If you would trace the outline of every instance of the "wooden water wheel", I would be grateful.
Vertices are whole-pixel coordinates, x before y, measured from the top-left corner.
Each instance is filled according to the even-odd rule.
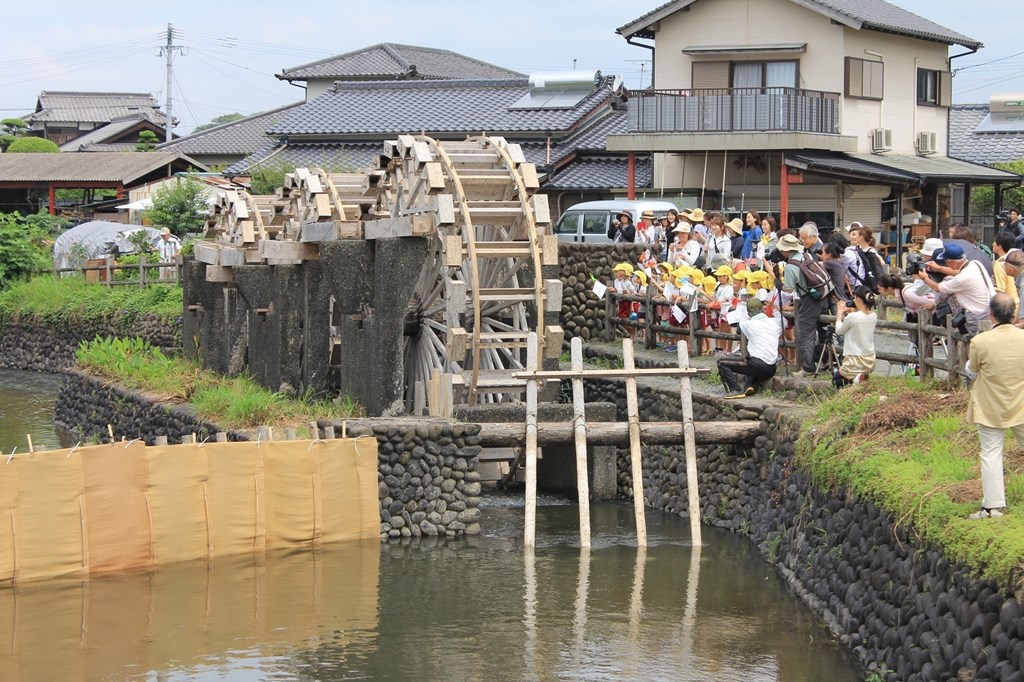
[[[406,400],[409,411],[418,411],[417,386],[421,386],[429,412],[444,414],[448,400],[457,404],[493,403],[516,399],[525,389],[525,382],[511,376],[525,365],[526,340],[529,332],[543,333],[544,288],[540,226],[550,223],[545,196],[533,194],[539,186],[534,165],[526,163],[520,147],[497,137],[479,137],[459,142],[440,142],[425,136],[403,136],[389,148],[392,160],[378,190],[391,218],[408,218],[414,234],[419,230],[428,240],[428,256],[419,276],[407,316],[405,354]]]

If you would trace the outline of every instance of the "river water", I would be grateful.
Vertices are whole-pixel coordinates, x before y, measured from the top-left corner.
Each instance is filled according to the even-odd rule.
[[[60,375],[16,370],[0,369],[0,451],[9,455],[13,448],[17,448],[17,452],[26,452],[29,446],[25,435],[31,435],[33,444],[53,448],[60,447],[53,423],[56,395],[64,379]]]
[[[612,502],[592,507],[594,548],[586,553],[577,546],[577,506],[552,498],[538,508],[537,550],[529,554],[522,549],[523,511],[519,497],[492,495],[483,499],[483,537],[382,545],[377,542],[344,544],[317,551],[177,564],[150,571],[95,577],[85,581],[51,581],[0,588],[0,680],[135,680],[155,682],[197,680],[583,680],[850,681],[864,679],[853,656],[833,642],[825,626],[796,599],[746,539],[708,527],[699,552],[690,546],[687,519],[648,511],[649,549],[636,550],[631,506]],[[0,376],[0,399],[5,421],[33,411],[11,411],[11,405],[31,402],[4,374]],[[60,382],[41,375],[21,379],[40,392]],[[21,422],[4,433],[23,434],[29,424]]]

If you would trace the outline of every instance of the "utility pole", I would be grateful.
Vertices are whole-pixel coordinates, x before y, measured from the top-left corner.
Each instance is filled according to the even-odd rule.
[[[173,122],[172,109],[172,84],[173,74],[172,69],[174,50],[181,51],[183,46],[173,44],[173,31],[172,24],[168,23],[166,34],[166,44],[160,48],[159,56],[166,56],[166,88],[165,107],[166,111],[165,134],[165,142],[170,142],[172,138],[172,134],[171,130]]]

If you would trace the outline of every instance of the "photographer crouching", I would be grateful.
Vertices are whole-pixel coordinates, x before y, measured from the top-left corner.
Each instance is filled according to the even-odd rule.
[[[991,278],[981,264],[976,261],[968,261],[962,248],[956,244],[950,244],[932,254],[932,258],[916,276],[921,281],[934,291],[943,294],[952,294],[963,309],[964,313],[963,325],[967,334],[972,335],[977,334],[982,324],[988,321],[990,301],[995,292]],[[931,273],[938,273],[945,276],[941,282],[936,282]]]

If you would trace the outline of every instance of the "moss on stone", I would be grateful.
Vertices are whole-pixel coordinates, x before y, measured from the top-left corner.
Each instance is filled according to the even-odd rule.
[[[797,449],[797,461],[822,489],[844,489],[885,509],[927,543],[941,547],[949,558],[962,562],[982,577],[991,578],[1010,588],[1024,587],[1024,455],[1009,437],[1004,467],[1009,511],[1003,518],[979,521],[968,520],[968,515],[980,507],[981,495],[977,429],[965,417],[966,394],[943,385],[905,379],[873,380],[868,384],[850,387],[820,402],[805,421]]]

